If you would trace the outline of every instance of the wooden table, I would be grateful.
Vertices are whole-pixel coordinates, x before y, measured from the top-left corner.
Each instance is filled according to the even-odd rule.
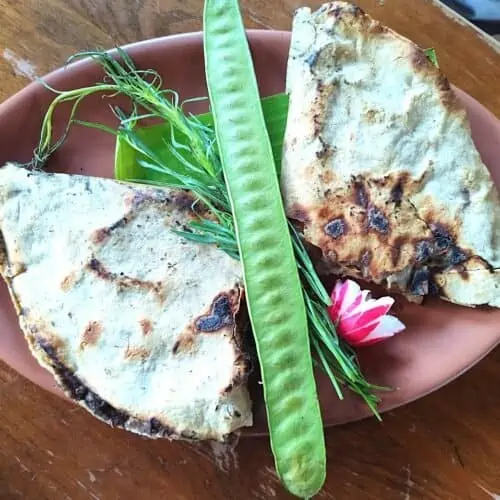
[[[242,439],[236,451],[209,444],[191,445],[147,440],[112,429],[94,419],[83,410],[42,391],[2,364],[0,370],[0,499],[72,500],[95,499],[107,500],[140,498],[177,500],[288,499],[275,476],[267,439]],[[497,350],[467,374],[437,393],[386,415],[381,425],[372,420],[331,429],[327,433],[329,472],[326,488],[318,498],[353,499],[500,499],[500,351]],[[25,85],[31,79],[61,65],[68,56],[83,49],[110,46],[157,36],[200,29],[202,0],[0,0],[0,99],[4,99]],[[435,46],[442,67],[451,80],[500,116],[500,48],[477,31],[428,0],[360,0],[359,4],[370,13],[424,47]],[[242,0],[247,27],[289,29],[292,13],[304,0]],[[319,5],[321,1],[309,0],[308,5]]]

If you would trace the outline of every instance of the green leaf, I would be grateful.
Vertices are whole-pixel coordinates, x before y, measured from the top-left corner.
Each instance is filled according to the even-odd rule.
[[[435,49],[433,48],[427,48],[429,49],[425,49],[424,52],[428,59],[438,68],[439,68],[439,65]]]
[[[175,180],[165,173],[142,168],[138,162],[145,159],[127,140],[126,134],[119,133],[116,145],[115,158],[115,177],[120,180],[145,180],[164,183],[169,183]],[[278,170],[281,163],[283,141],[288,111],[288,97],[284,92],[262,99],[262,106],[267,129],[270,139],[276,166]],[[148,149],[155,152],[159,159],[163,160],[169,165],[171,169],[179,173],[186,172],[186,168],[179,158],[173,155],[167,145],[172,142],[172,129],[169,121],[160,124],[147,127],[134,127],[134,133]],[[209,126],[214,125],[211,112],[196,116],[202,125]],[[179,134],[175,136],[175,140],[182,146],[187,146],[187,139]],[[190,161],[190,154],[187,150],[183,155],[186,160]]]

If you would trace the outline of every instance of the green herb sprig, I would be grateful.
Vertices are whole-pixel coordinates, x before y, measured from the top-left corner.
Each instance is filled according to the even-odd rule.
[[[98,128],[116,135],[119,143],[125,144],[135,152],[141,172],[134,178],[129,177],[122,180],[189,190],[209,209],[214,219],[200,218],[187,229],[178,231],[184,238],[204,244],[215,244],[235,259],[239,258],[230,205],[219,157],[214,129],[202,122],[195,116],[185,113],[177,93],[171,90],[164,90],[161,76],[153,70],[138,70],[131,59],[125,51],[118,48],[115,55],[104,52],[87,52],[76,55],[71,60],[90,57],[103,68],[107,81],[92,86],[60,93],[51,104],[43,122],[40,143],[34,154],[34,165],[39,169],[62,143],[73,123]],[[346,386],[362,398],[376,417],[380,419],[377,409],[379,399],[374,391],[386,389],[371,384],[365,379],[354,351],[338,337],[335,327],[328,314],[327,308],[331,303],[328,293],[318,276],[298,230],[289,222],[294,249],[302,284],[307,311],[311,344],[317,356],[317,364],[328,375],[339,398],[343,399],[342,386]],[[120,123],[117,130],[98,124],[83,122],[75,118],[77,108],[83,98],[94,93],[121,94],[129,97],[132,103],[132,112],[127,115],[120,109],[113,109]],[[147,118],[159,118],[170,125],[170,135],[163,138],[163,147],[176,162],[165,161],[165,155],[149,147],[140,134],[138,125]],[[54,110],[59,104],[69,101],[73,103],[65,133],[58,140],[52,141],[52,118]],[[174,169],[168,164],[176,164]]]

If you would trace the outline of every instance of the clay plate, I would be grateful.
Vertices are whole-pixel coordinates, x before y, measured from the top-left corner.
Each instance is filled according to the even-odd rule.
[[[496,346],[500,339],[500,311],[473,310],[438,301],[428,302],[423,306],[411,305],[399,299],[394,310],[408,328],[406,332],[388,341],[359,351],[361,364],[369,380],[375,383],[393,387],[394,391],[384,394],[381,410],[385,411],[416,399],[444,385],[471,367]],[[163,76],[165,87],[178,90],[183,98],[207,95],[205,84],[201,34],[196,33],[151,40],[131,45],[126,48],[141,69],[155,68]],[[0,106],[0,164],[9,161],[29,161],[38,139],[42,117],[53,95],[37,83],[33,83]],[[63,147],[54,155],[49,164],[48,170],[105,177],[113,175],[114,139],[111,135],[82,127],[75,127]],[[44,388],[59,394],[51,376],[32,358],[20,330],[6,287],[2,284],[0,290],[0,356],[16,370]],[[249,36],[262,96],[284,91],[286,65],[290,36],[289,32],[250,31]],[[475,100],[460,91],[456,91],[469,113],[474,139],[498,186],[500,182],[500,122]],[[352,396],[342,402],[338,400],[327,379],[318,373],[318,382],[325,424],[334,425],[359,419],[369,415],[364,405]],[[86,60],[51,73],[45,80],[57,89],[69,89],[93,84],[103,78],[99,68]],[[111,125],[116,124],[107,104],[120,104],[119,100],[95,97],[84,101],[79,118]],[[265,417],[263,405],[257,397],[255,406],[256,424],[250,433],[265,432]],[[62,110],[56,117],[56,130],[60,131],[67,110]],[[202,103],[194,111],[204,111]]]

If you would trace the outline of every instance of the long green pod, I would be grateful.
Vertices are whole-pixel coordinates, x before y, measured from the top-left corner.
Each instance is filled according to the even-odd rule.
[[[280,191],[269,138],[266,129],[250,52],[237,0],[206,0],[204,14],[204,45],[207,83],[222,164],[231,202],[240,255],[243,267],[248,306],[260,363],[271,443],[279,476],[290,492],[302,498],[309,498],[318,492],[324,483],[326,467],[326,457],[322,422],[313,373],[305,305]]]

